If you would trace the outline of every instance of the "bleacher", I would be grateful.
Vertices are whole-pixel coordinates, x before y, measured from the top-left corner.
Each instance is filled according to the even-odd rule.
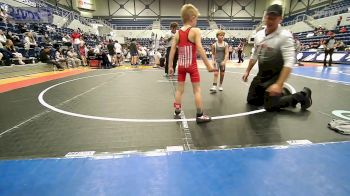
[[[283,20],[282,25],[285,26],[289,24],[290,22],[295,21],[298,17],[306,14],[307,15],[311,16],[315,19],[318,19],[326,17],[344,13],[348,12],[348,8],[350,7],[350,1],[348,0],[343,0],[343,1],[332,3],[332,5],[326,5],[319,8],[309,9],[311,10],[307,11],[298,14],[294,14],[289,16],[286,16]]]
[[[179,27],[183,26],[183,24],[181,20],[182,19],[163,19],[159,22],[161,22],[161,26],[168,28],[172,22],[177,22],[179,25]],[[207,20],[198,20],[197,23],[197,27],[201,29],[207,29],[209,28],[209,24]]]
[[[149,38],[140,38],[136,39],[136,42],[140,44],[141,46],[146,47],[151,47],[151,42],[153,41]]]
[[[253,20],[219,20],[214,20],[219,27],[221,26],[221,25],[225,27],[225,29],[243,30],[249,30],[254,28],[254,26],[258,25],[260,21],[258,20],[253,21]]]
[[[152,25],[154,20],[148,20],[142,19],[142,20],[124,19],[115,19],[117,20],[112,20],[111,23],[114,29],[126,29],[128,27],[132,27],[136,29],[139,28],[139,29],[143,29],[151,25]]]
[[[32,23],[30,24],[26,23],[28,32],[29,31],[33,31],[36,35],[36,41],[38,45],[38,48],[30,48],[27,53],[24,47],[24,33],[22,33],[19,24],[15,24],[7,23],[0,22],[0,29],[4,31],[10,31],[14,34],[12,35],[18,36],[21,41],[21,42],[18,47],[17,45],[16,48],[17,52],[21,53],[24,58],[23,59],[24,62],[29,63],[38,62],[38,61],[37,57],[41,47],[45,46],[45,44],[43,40],[44,36],[44,33],[48,33],[49,36],[52,41],[53,46],[56,45],[62,45],[62,33],[67,33],[69,36],[73,31],[73,29],[67,28],[59,28],[55,25],[51,24],[40,23],[42,24]],[[94,40],[90,39],[85,39],[85,44],[88,46],[94,46],[98,43]],[[47,25],[54,29],[51,31],[48,30]]]
[[[242,38],[232,38],[234,39],[225,38],[224,41],[228,43],[230,45],[234,47],[237,47],[242,39],[243,42],[246,39]],[[205,46],[209,47],[214,43],[216,42],[216,38],[203,38],[202,41],[202,45]]]
[[[295,34],[296,36],[300,41],[302,43],[305,45],[315,42],[320,42],[321,39],[326,40],[329,36],[322,34],[324,35],[315,35],[311,37],[307,37],[307,36],[309,33],[313,33],[313,31],[307,31],[309,32],[304,32],[296,34]],[[350,24],[349,26],[345,26],[347,30],[347,32],[345,33],[335,32],[335,39],[338,41],[343,41],[345,45],[350,45]]]
[[[350,7],[350,2],[349,0],[345,0],[340,2],[334,3],[332,5],[328,5],[326,6],[322,9],[313,10],[313,12],[309,14],[312,15],[316,19],[323,18],[329,16],[340,14],[348,12],[348,8]]]

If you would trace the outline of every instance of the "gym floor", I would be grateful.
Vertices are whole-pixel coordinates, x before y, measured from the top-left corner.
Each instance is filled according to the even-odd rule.
[[[230,195],[234,193],[248,195],[349,195],[350,189],[347,185],[350,179],[349,173],[344,166],[350,161],[350,136],[342,135],[327,128],[327,123],[336,117],[331,112],[335,110],[350,110],[350,65],[338,65],[327,69],[319,66],[296,67],[286,85],[292,92],[299,91],[305,86],[312,89],[313,106],[307,111],[300,111],[300,107],[287,109],[280,112],[269,113],[260,108],[247,106],[245,102],[249,84],[240,81],[244,68],[228,67],[224,83],[224,92],[209,93],[212,82],[212,74],[201,69],[201,82],[204,111],[215,119],[211,123],[197,125],[195,121],[195,110],[192,90],[188,76],[183,101],[183,119],[179,121],[173,119],[173,100],[177,82],[163,77],[163,70],[155,69],[128,69],[90,70],[51,79],[44,80],[22,88],[14,88],[0,94],[0,174],[0,195],[58,195],[75,193],[77,195],[102,195],[107,194],[124,195]],[[349,118],[349,112],[344,114],[344,118]]]

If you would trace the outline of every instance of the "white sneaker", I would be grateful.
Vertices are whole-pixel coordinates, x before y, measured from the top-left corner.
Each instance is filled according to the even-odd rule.
[[[223,87],[221,85],[218,89],[219,91],[223,91]]]
[[[217,91],[217,87],[216,86],[212,86],[214,87],[210,88],[210,91],[215,92]]]

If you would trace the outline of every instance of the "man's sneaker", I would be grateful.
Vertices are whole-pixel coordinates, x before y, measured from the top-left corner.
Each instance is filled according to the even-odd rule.
[[[306,87],[304,87],[302,91],[301,91],[305,97],[303,101],[301,101],[301,108],[302,110],[306,110],[308,108],[312,105],[312,101],[311,94],[312,94],[311,89],[310,89]]]
[[[221,85],[218,89],[219,91],[223,91],[223,87]]]
[[[198,117],[196,117],[196,122],[199,123],[203,123],[210,122],[211,121],[211,117],[208,116],[203,114],[202,116]]]
[[[216,92],[217,91],[217,87],[216,86],[212,86],[214,87],[210,88],[211,93],[212,92]]]

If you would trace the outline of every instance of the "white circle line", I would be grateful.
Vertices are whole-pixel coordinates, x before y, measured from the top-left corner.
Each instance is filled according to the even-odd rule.
[[[338,117],[348,120],[350,120],[350,117],[345,116],[344,114],[350,114],[350,111],[342,110],[336,110],[332,111],[332,114]]]
[[[291,85],[290,84],[285,82],[284,85],[285,85],[290,89],[292,94],[296,93],[296,89]],[[244,73],[239,72],[227,71],[225,72],[239,74],[244,75]],[[257,75],[253,74],[251,74],[255,76]]]
[[[83,79],[108,75],[117,74],[115,73],[109,73],[107,74],[102,74],[78,78],[62,82],[51,86],[47,88],[40,93],[38,97],[38,101],[44,106],[47,108],[59,113],[67,115],[72,116],[83,118],[98,120],[110,121],[121,122],[141,122],[145,123],[145,122],[149,123],[176,122],[189,121],[191,122],[196,121],[196,118],[182,119],[135,119],[119,118],[103,117],[99,116],[87,115],[70,112],[63,110],[57,108],[47,103],[43,98],[46,92],[53,88],[63,84]],[[264,109],[260,109],[258,110],[228,115],[216,116],[212,117],[213,120],[224,119],[245,116],[260,113],[267,111]],[[291,89],[293,93],[295,90],[292,86],[288,84],[288,85]],[[237,73],[241,74],[243,73],[237,72],[228,72],[231,73]]]

